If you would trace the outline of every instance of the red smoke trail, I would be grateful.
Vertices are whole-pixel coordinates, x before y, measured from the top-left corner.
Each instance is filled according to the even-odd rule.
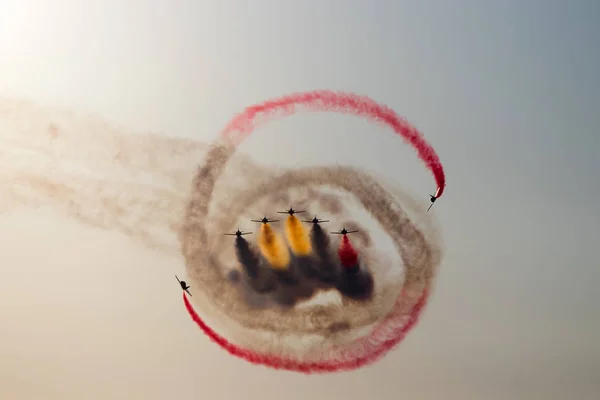
[[[249,107],[230,122],[221,133],[222,137],[236,146],[259,125],[276,116],[286,116],[294,114],[296,106],[302,106],[313,111],[327,111],[353,114],[387,125],[416,149],[418,155],[432,173],[437,183],[436,197],[441,197],[445,187],[445,177],[443,167],[434,149],[425,140],[419,131],[386,106],[380,105],[368,97],[347,93],[327,91],[315,91],[298,94],[294,94]],[[255,364],[259,364],[274,368],[306,373],[327,372],[356,369],[376,361],[398,344],[415,325],[428,299],[429,289],[426,286],[407,317],[404,313],[404,293],[399,296],[393,309],[376,327],[371,333],[347,345],[326,349],[331,358],[321,361],[303,362],[255,352],[232,344],[209,327],[197,314],[184,294],[183,296],[186,308],[192,318],[205,334],[220,346],[233,355]],[[352,257],[348,257],[347,263],[351,262]]]
[[[344,235],[341,242],[338,250],[338,254],[341,264],[345,267],[353,267],[357,265],[358,261],[358,253],[352,245],[348,237]]]
[[[187,310],[193,320],[209,338],[232,355],[243,359],[254,364],[264,365],[273,368],[305,373],[333,372],[347,370],[353,370],[375,362],[402,340],[418,321],[419,316],[427,301],[429,291],[425,289],[413,308],[406,323],[401,326],[395,326],[394,322],[397,317],[393,312],[375,328],[372,334],[356,341],[356,349],[361,349],[361,353],[347,361],[338,361],[334,356],[331,360],[308,362],[303,362],[267,354],[263,354],[239,347],[218,334],[203,321],[191,305],[185,293],[183,293],[183,299]],[[382,341],[372,340],[372,338],[380,335],[384,330],[388,339]],[[402,301],[402,294],[397,301]],[[351,355],[346,353],[344,358]]]
[[[437,184],[436,196],[441,198],[445,187],[445,176],[442,164],[437,154],[431,145],[426,141],[418,130],[388,107],[377,103],[368,97],[349,93],[320,90],[293,94],[248,107],[231,121],[221,133],[223,137],[230,140],[234,145],[238,145],[244,138],[250,135],[255,128],[263,122],[278,115],[291,115],[296,112],[295,107],[302,106],[314,111],[328,111],[351,114],[367,118],[373,121],[383,123],[393,130],[415,148],[420,158],[432,173]]]

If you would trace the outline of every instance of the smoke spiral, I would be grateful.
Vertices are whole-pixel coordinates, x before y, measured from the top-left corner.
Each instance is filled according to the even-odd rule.
[[[440,258],[440,247],[411,220],[402,208],[398,197],[391,195],[375,177],[349,167],[322,167],[277,171],[266,179],[255,176],[250,189],[218,197],[216,188],[228,162],[233,156],[236,146],[261,120],[281,114],[290,115],[297,104],[318,110],[348,112],[387,124],[416,148],[419,155],[434,175],[438,184],[437,197],[442,195],[445,184],[443,169],[436,154],[415,129],[400,119],[390,110],[365,97],[349,94],[329,92],[309,92],[285,97],[248,108],[231,122],[222,133],[222,140],[212,145],[204,162],[198,169],[192,188],[180,237],[188,273],[201,295],[193,301],[233,336],[239,344],[233,344],[215,331],[199,316],[185,297],[185,305],[192,318],[209,337],[232,354],[257,364],[307,373],[353,369],[375,361],[399,342],[415,323],[426,301]],[[293,191],[296,204],[304,208],[310,203],[309,189],[315,192],[317,187],[329,187],[352,195],[379,223],[392,240],[405,265],[403,281],[386,282],[388,276],[375,266],[382,263],[373,250],[363,249],[363,261],[372,268],[378,288],[377,295],[367,304],[345,299],[340,303],[333,302],[289,310],[256,308],[241,297],[240,292],[226,280],[228,268],[235,263],[226,241],[219,233],[229,231],[244,214],[267,204],[272,208],[278,197]],[[282,336],[302,343],[300,350]],[[244,334],[235,333],[241,326]]]
[[[216,333],[217,325],[232,338],[228,345],[218,342],[235,355],[269,366],[307,372],[318,372],[357,368],[375,360],[400,341],[416,321],[427,297],[441,255],[434,228],[413,223],[407,210],[422,213],[423,209],[405,193],[373,176],[349,167],[319,167],[293,171],[267,169],[238,154],[233,157],[235,146],[228,140],[208,146],[195,141],[167,138],[156,135],[131,135],[105,122],[40,108],[23,101],[0,100],[0,164],[0,210],[6,212],[20,206],[51,207],[88,226],[120,232],[150,248],[185,256],[196,304],[201,306],[204,317],[215,322],[211,337],[225,339]],[[350,222],[352,215],[343,200],[342,191],[360,200],[393,239],[405,265],[392,265],[377,251],[371,238],[363,229],[356,239],[363,260],[372,269],[376,282],[376,296],[368,303],[335,299],[286,312],[271,308],[255,309],[227,279],[229,263],[236,258],[232,244],[223,237],[246,212],[254,217],[265,209],[288,207],[293,198],[295,206],[323,213],[336,220]],[[195,320],[203,322],[186,300],[186,305]],[[194,182],[194,191],[187,197],[190,180]],[[202,158],[203,162],[194,179],[195,168]],[[405,273],[401,277],[390,273],[400,269]],[[337,188],[335,194],[322,187]],[[231,170],[226,178],[223,173],[225,169]],[[349,104],[361,104],[352,98]]]

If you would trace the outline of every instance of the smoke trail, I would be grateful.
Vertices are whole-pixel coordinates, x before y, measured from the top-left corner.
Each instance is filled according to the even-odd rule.
[[[372,363],[384,356],[387,352],[399,343],[416,324],[429,294],[425,290],[412,309],[404,324],[400,325],[392,322],[396,314],[390,314],[387,319],[391,322],[386,328],[390,331],[385,333],[389,336],[377,350],[369,352],[343,352],[338,349],[331,351],[332,355],[331,360],[325,361],[301,361],[270,354],[262,354],[245,349],[230,342],[212,329],[201,319],[192,306],[184,293],[183,300],[186,308],[193,320],[209,338],[232,355],[243,359],[254,364],[264,365],[276,369],[280,369],[304,373],[335,372],[356,369]],[[373,333],[377,335],[382,333],[379,329]]]
[[[195,277],[196,283],[206,294],[203,308],[207,310],[219,299],[219,307],[229,318],[220,321],[231,326],[232,319],[239,326],[276,334],[284,332],[313,336],[313,343],[306,346],[304,354],[295,354],[296,360],[304,366],[330,362],[342,366],[348,357],[360,358],[357,352],[370,359],[366,354],[379,354],[391,342],[397,343],[397,335],[415,318],[411,312],[424,302],[439,260],[439,250],[435,244],[428,243],[425,234],[410,221],[398,202],[372,177],[349,168],[312,168],[282,172],[266,181],[256,182],[254,188],[238,195],[237,204],[258,204],[269,193],[306,187],[330,186],[354,195],[371,215],[375,217],[392,239],[404,263],[405,273],[403,286],[388,284],[383,277],[378,279],[382,287],[378,295],[371,301],[361,304],[343,301],[344,307],[326,305],[309,309],[294,309],[293,315],[264,311],[259,315],[246,308],[241,312],[239,304],[226,306],[223,294],[227,289],[217,275],[211,275],[211,271],[217,271],[223,268],[206,250],[220,247],[208,236],[204,227],[209,215],[209,204],[213,201],[223,206],[225,199],[214,194],[214,188],[235,148],[260,122],[256,118],[282,112],[292,115],[294,105],[303,105],[318,111],[336,111],[347,112],[384,122],[411,143],[433,173],[438,185],[437,196],[441,195],[445,184],[443,169],[433,149],[421,137],[418,131],[399,119],[392,111],[367,98],[330,92],[313,92],[286,97],[248,108],[229,123],[222,133],[223,142],[214,144],[194,181],[185,220],[180,237],[189,275]],[[365,268],[350,268],[337,288],[356,297],[372,290],[374,277]],[[264,354],[285,354],[290,348],[277,342],[246,343]],[[244,209],[229,203],[228,215],[218,216],[211,213],[210,218],[225,227],[234,223],[231,216],[239,215]],[[353,329],[370,327],[371,334],[361,338],[339,335],[339,326],[349,326]],[[373,255],[363,251],[365,265],[378,265]],[[396,292],[396,302],[388,309],[389,294]],[[334,349],[339,345],[342,349],[338,355]],[[191,315],[198,323],[198,315]],[[253,360],[261,358],[255,354]]]
[[[330,242],[328,234],[324,232],[321,226],[317,224],[314,224],[311,230],[311,241],[316,254],[319,260],[319,262],[314,269],[310,270],[307,274],[313,274],[321,281],[325,283],[333,284],[338,276],[338,266],[334,261],[330,249]]]
[[[428,291],[440,260],[440,250],[430,226],[417,226],[402,207],[417,202],[392,187],[393,195],[371,176],[349,167],[319,167],[300,170],[268,170],[239,155],[232,156],[235,149],[227,144],[206,145],[181,139],[169,139],[156,135],[131,135],[110,125],[67,113],[47,112],[23,103],[0,101],[0,206],[5,210],[15,206],[51,206],[86,225],[118,231],[151,248],[184,255],[195,302],[236,344],[231,346],[247,348],[244,354],[256,362],[269,365],[269,357],[274,357],[281,368],[302,370],[306,372],[356,368],[377,359],[397,343],[414,324],[426,300]],[[235,246],[221,235],[238,224],[238,218],[261,213],[268,207],[285,208],[292,198],[305,208],[344,222],[352,218],[345,205],[337,196],[319,189],[326,186],[349,193],[357,199],[391,237],[402,258],[404,274],[401,279],[387,274],[385,260],[370,246],[361,244],[361,261],[367,266],[377,285],[372,300],[358,302],[344,299],[281,311],[268,305],[258,310],[229,279],[232,268],[244,265]],[[321,263],[320,274],[336,266],[326,248],[327,236],[318,228],[311,229],[311,244]],[[203,330],[200,320],[189,305],[188,311]],[[355,335],[364,328],[372,332],[364,338]],[[188,199],[185,195],[191,181],[194,189]],[[197,162],[203,158],[203,164],[196,170]],[[421,214],[423,206],[415,208]]]
[[[262,224],[261,227],[259,237],[259,246],[262,254],[272,267],[278,270],[283,270],[287,268],[290,262],[290,256],[287,248],[277,233],[271,228],[270,224]]]
[[[304,227],[298,218],[291,214],[286,220],[285,225],[286,238],[291,248],[295,255],[300,256],[309,256],[312,252],[311,244],[304,228]]]
[[[358,263],[358,254],[352,245],[348,237],[345,234],[342,238],[338,251],[338,255],[341,262],[344,267],[355,267]]]
[[[327,260],[331,259],[331,255],[329,249],[330,239],[327,233],[325,233],[320,225],[314,224],[311,230],[311,240],[313,245],[315,249],[316,254],[323,260]]]
[[[236,253],[239,261],[244,268],[246,275],[253,279],[258,277],[259,273],[259,260],[256,256],[254,252],[250,247],[249,243],[242,237],[236,237]]]
[[[302,238],[300,240],[308,241],[308,245],[303,245],[310,249],[311,255],[298,257],[296,259],[296,264],[300,274],[311,280],[315,287],[324,289],[332,287],[339,275],[339,266],[331,255],[329,238],[319,225],[314,224],[308,236],[304,230],[301,237],[299,233],[295,233]]]
[[[235,284],[241,281],[243,285],[244,301],[256,308],[263,308],[269,306],[268,300],[260,295],[272,292],[277,288],[277,282],[276,277],[270,267],[262,266],[254,248],[242,237],[236,237],[235,245],[237,258],[243,269],[243,273],[240,274],[239,271],[234,269],[229,272],[228,279]]]
[[[436,196],[441,198],[445,187],[445,176],[442,164],[432,146],[427,143],[420,132],[388,107],[379,104],[367,97],[349,93],[321,90],[308,92],[292,94],[251,106],[232,120],[222,132],[222,136],[237,145],[253,131],[259,124],[278,115],[290,115],[296,112],[295,107],[302,106],[314,111],[330,111],[342,113],[348,113],[367,118],[375,122],[382,122],[403,138],[416,149],[418,155],[432,173],[438,186]]]

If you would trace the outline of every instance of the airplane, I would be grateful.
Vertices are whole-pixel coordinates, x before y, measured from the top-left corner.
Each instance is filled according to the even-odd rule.
[[[358,230],[355,230],[349,231],[345,229],[347,228],[343,227],[343,229],[337,232],[329,232],[332,234],[340,234],[346,236],[348,234],[358,232]]]
[[[430,194],[430,199],[431,203],[427,210],[427,212],[429,211],[434,204],[437,199],[437,197],[433,195]]]
[[[265,224],[269,223],[270,222],[277,222],[280,220],[269,220],[266,216],[263,219],[259,220],[250,220],[254,222],[259,222]]]
[[[306,211],[295,211],[293,208],[289,207],[291,208],[287,211],[278,211],[277,213],[284,214],[295,215],[293,214],[299,213],[303,213]]]
[[[322,222],[329,222],[329,220],[321,220],[316,217],[316,214],[315,217],[311,220],[305,220],[301,222],[304,222],[309,223],[318,224]]]
[[[435,195],[429,195],[430,197],[431,205],[428,207],[427,212],[431,209],[433,205],[438,198],[439,196],[440,189],[439,187],[436,191]]]
[[[189,293],[188,289],[191,287],[188,285],[187,285],[185,281],[180,281],[176,274],[175,276],[181,287],[188,295],[193,296]]]
[[[224,235],[234,236],[241,237],[243,235],[251,234],[253,232],[241,232],[238,227],[237,231],[234,233],[225,233]]]

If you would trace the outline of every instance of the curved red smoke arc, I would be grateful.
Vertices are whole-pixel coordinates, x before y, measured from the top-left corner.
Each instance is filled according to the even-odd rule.
[[[415,148],[419,157],[432,173],[437,184],[436,198],[442,197],[446,183],[443,166],[435,150],[424,138],[421,132],[390,108],[384,105],[380,105],[369,97],[350,93],[320,90],[301,93],[295,93],[248,107],[241,113],[232,119],[222,132],[222,136],[229,139],[236,145],[252,133],[257,126],[276,116],[278,112],[285,116],[295,114],[295,106],[302,106],[313,111],[345,113],[367,118],[372,121],[383,123],[404,139]],[[259,121],[256,121],[257,117],[265,117]],[[241,135],[234,135],[237,131]]]
[[[305,373],[333,372],[347,370],[353,370],[375,362],[401,341],[410,330],[415,326],[428,298],[428,289],[425,289],[412,309],[407,322],[403,325],[393,329],[393,336],[380,344],[376,348],[348,361],[341,361],[333,360],[304,362],[252,351],[238,346],[230,342],[207,325],[196,312],[184,292],[183,301],[190,316],[203,332],[207,336],[218,345],[232,355],[254,364],[263,365],[273,368]],[[379,330],[387,327],[387,320],[394,317],[390,315],[375,328],[372,334],[377,335]],[[371,347],[368,336],[359,340],[366,348]],[[401,301],[402,294],[397,301]]]
[[[366,118],[374,122],[383,123],[404,139],[416,149],[418,155],[433,175],[437,185],[436,197],[441,197],[445,187],[445,176],[443,167],[435,150],[423,137],[421,133],[387,106],[380,105],[368,97],[349,93],[320,90],[289,95],[248,107],[243,112],[232,119],[221,133],[222,138],[229,140],[232,145],[237,146],[261,124],[272,118],[294,114],[296,105],[315,111],[328,111],[342,113],[347,113]],[[403,339],[408,332],[414,327],[428,299],[429,285],[427,285],[408,315],[398,315],[398,310],[402,309],[403,293],[397,298],[395,307],[377,326],[370,334],[357,340],[364,350],[364,354],[357,354],[348,361],[335,360],[311,361],[304,362],[256,352],[237,346],[218,334],[203,321],[195,311],[184,293],[183,297],[186,308],[191,317],[204,333],[221,347],[233,355],[255,364],[260,364],[274,368],[306,373],[319,372],[330,372],[355,369],[378,360]],[[374,343],[370,339],[379,335],[383,330],[393,334],[388,339]],[[406,316],[408,320],[401,325],[397,324]],[[347,255],[354,258],[350,251]]]

